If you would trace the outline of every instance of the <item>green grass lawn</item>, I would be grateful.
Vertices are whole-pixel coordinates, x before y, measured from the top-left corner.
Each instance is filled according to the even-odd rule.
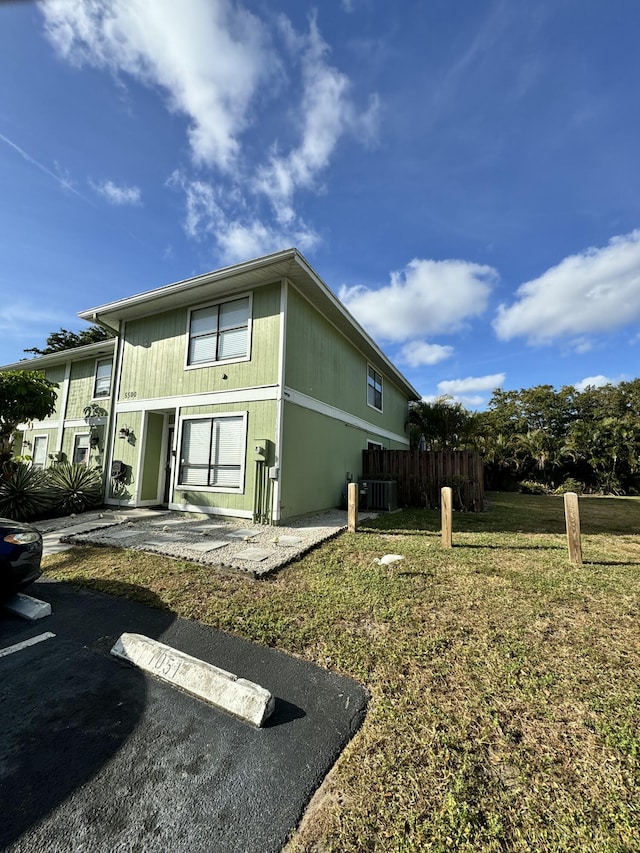
[[[266,580],[251,581],[197,565],[138,552],[80,547],[45,559],[47,575],[111,592],[117,591],[170,609],[175,613],[299,655],[363,682],[373,696],[364,725],[340,758],[290,845],[291,851],[640,851],[640,499],[581,498],[584,566],[568,563],[561,497],[490,494],[487,514],[454,514],[454,548],[441,549],[439,512],[411,510],[366,522],[357,534],[343,534]],[[405,560],[384,568],[373,561],[387,552],[404,554]]]

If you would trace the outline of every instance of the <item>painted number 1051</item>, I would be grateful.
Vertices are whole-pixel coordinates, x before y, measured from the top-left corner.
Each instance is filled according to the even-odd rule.
[[[180,660],[161,650],[158,650],[153,653],[149,661],[149,666],[159,675],[168,679],[174,679],[180,668],[181,664]]]

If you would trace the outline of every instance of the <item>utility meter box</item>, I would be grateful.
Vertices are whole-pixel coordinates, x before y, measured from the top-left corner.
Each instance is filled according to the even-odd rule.
[[[266,462],[268,453],[268,440],[263,438],[255,438],[253,441],[253,453],[255,461],[259,461]]]

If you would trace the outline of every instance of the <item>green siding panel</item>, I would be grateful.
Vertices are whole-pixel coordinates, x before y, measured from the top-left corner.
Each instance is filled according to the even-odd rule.
[[[330,323],[293,287],[289,287],[287,307],[287,333],[285,379],[286,386],[363,419],[379,428],[392,431],[404,436],[408,410],[408,398],[383,374],[383,413],[367,405],[367,358]]]
[[[97,359],[93,358],[72,363],[71,367],[67,407],[65,417],[69,419],[76,419],[83,418],[85,410],[88,406],[94,406],[94,415],[99,416],[107,416],[110,406],[109,399],[101,398],[94,401],[93,397],[95,382],[95,375]]]
[[[209,303],[199,303],[180,309],[129,322],[125,326],[125,339],[120,396],[123,400],[160,398],[168,396],[225,391],[241,388],[276,384],[278,379],[278,364],[280,321],[280,283],[259,288],[253,292],[251,357],[249,361],[222,363],[206,367],[185,369],[188,309]]]
[[[65,374],[65,365],[59,365],[54,367],[50,367],[45,370],[39,372],[44,373],[47,380],[60,386],[56,390],[57,397],[56,402],[56,409],[51,415],[46,417],[43,422],[58,420],[62,413],[60,411],[62,400],[63,386],[63,382]]]
[[[367,440],[376,441],[389,449],[402,449],[403,445],[379,436],[374,430],[370,432],[349,426],[344,422],[290,403],[284,403],[283,438],[285,448],[285,461],[282,467],[281,500],[281,521],[293,516],[341,506],[348,473],[354,481],[362,475],[362,451],[367,448]]]
[[[118,498],[124,502],[135,499],[136,487],[139,474],[139,445],[142,423],[142,412],[128,412],[118,414],[116,418],[115,433],[113,444],[113,460],[121,461],[130,468],[130,474],[125,481],[121,489],[115,493],[110,480],[108,495],[113,498]],[[132,432],[132,437],[123,439],[118,438],[118,432],[123,426],[127,426]]]

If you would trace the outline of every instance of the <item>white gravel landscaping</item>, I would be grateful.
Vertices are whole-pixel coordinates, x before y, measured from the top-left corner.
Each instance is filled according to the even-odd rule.
[[[254,525],[246,520],[191,513],[168,512],[161,510],[135,509],[131,510],[107,510],[40,522],[36,525],[44,533],[59,533],[62,542],[124,548],[162,554],[175,558],[241,572],[255,578],[263,576],[297,559],[316,545],[337,535],[347,528],[347,515],[345,511],[331,510],[293,520],[285,526]],[[94,523],[96,529],[86,529]],[[373,517],[372,513],[360,517]]]

